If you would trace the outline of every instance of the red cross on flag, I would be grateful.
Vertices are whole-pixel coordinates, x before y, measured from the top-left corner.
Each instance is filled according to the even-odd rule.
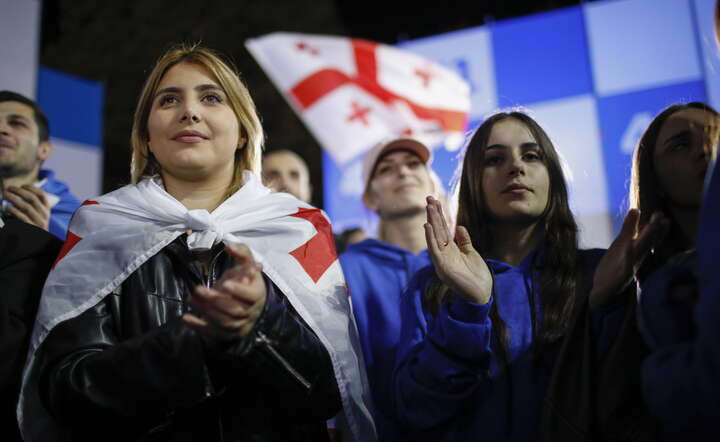
[[[338,164],[343,164],[390,136],[413,136],[432,146],[443,143],[452,151],[462,143],[470,109],[470,93],[468,84],[451,70],[415,54],[389,46],[363,40],[340,37],[285,33],[273,33],[245,42],[248,49],[288,101],[322,146]]]

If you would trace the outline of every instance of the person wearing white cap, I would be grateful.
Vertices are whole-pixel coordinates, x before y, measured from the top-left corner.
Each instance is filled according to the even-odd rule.
[[[367,208],[377,213],[380,219],[377,239],[371,238],[349,246],[340,259],[350,293],[375,407],[375,421],[380,441],[397,440],[396,428],[388,418],[391,414],[388,397],[394,362],[394,350],[400,334],[399,299],[415,271],[429,264],[423,226],[426,221],[425,209],[427,195],[436,195],[439,185],[430,168],[431,152],[423,143],[411,138],[395,138],[377,145],[365,155],[363,166],[364,191],[363,200]]]

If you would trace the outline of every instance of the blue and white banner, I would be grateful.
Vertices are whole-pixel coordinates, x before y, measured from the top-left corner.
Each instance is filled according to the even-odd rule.
[[[581,245],[607,247],[617,231],[626,210],[631,154],[648,123],[665,107],[676,102],[705,101],[716,107],[720,106],[720,59],[715,41],[713,19],[714,0],[618,0],[592,3],[494,23],[489,25],[402,43],[401,47],[436,61],[456,71],[471,85],[471,129],[481,122],[484,116],[496,109],[521,106],[546,129],[568,166],[571,204],[581,226]],[[353,224],[366,226],[367,212],[360,201],[361,185],[355,186],[359,157],[340,168],[326,155],[324,159],[325,209],[339,229]],[[448,184],[457,165],[456,152],[435,150],[433,167],[444,182]]]
[[[91,81],[46,68],[41,67],[38,73],[38,103],[50,120],[50,134],[54,150],[52,154],[45,162],[43,167],[54,170],[57,178],[68,185],[72,193],[82,200],[90,199],[102,193],[103,162],[102,148],[103,132],[104,86],[100,83]]]

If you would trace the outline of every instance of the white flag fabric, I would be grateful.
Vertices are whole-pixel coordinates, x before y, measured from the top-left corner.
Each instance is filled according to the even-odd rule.
[[[385,138],[400,136],[417,138],[430,147],[444,142],[451,151],[463,142],[470,106],[470,92],[468,84],[456,73],[434,62],[415,54],[389,46],[364,40],[339,37],[284,33],[273,33],[246,41],[246,46],[326,151],[341,165],[367,150]]]
[[[244,186],[211,213],[205,210],[189,210],[167,193],[157,181],[148,179],[136,185],[129,185],[84,204],[75,214],[69,227],[68,238],[45,285],[32,335],[28,361],[23,374],[23,385],[17,412],[24,439],[31,442],[55,441],[58,436],[54,422],[42,405],[37,392],[34,366],[37,351],[48,334],[59,323],[77,316],[98,303],[147,260],[189,229],[194,230],[187,240],[190,249],[208,249],[219,242],[247,244],[257,261],[263,264],[263,271],[286,296],[298,313],[315,332],[330,354],[343,405],[343,421],[349,427],[347,432],[357,442],[376,440],[365,373],[355,323],[351,312],[344,279],[335,251],[330,223],[322,212],[285,193],[271,193],[254,174],[245,171]]]

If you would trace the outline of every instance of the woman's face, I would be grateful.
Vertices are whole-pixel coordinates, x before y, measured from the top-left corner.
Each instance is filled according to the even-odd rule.
[[[704,179],[711,156],[711,149],[717,149],[716,143],[710,143],[709,126],[714,126],[713,115],[703,109],[686,109],[672,114],[664,123],[659,133],[653,153],[653,159],[658,182],[662,192],[672,205],[684,207],[699,207],[702,197]]]
[[[203,66],[187,63],[179,63],[166,72],[161,80],[154,98],[148,120],[149,148],[160,165],[163,176],[170,173],[175,179],[195,181],[210,177],[214,179],[223,178],[232,179],[234,168],[234,157],[241,140],[238,120],[228,103],[227,94]]]
[[[550,180],[548,170],[544,162],[544,155],[535,139],[526,125],[515,118],[508,118],[495,123],[491,131],[482,161],[482,190],[485,204],[491,218],[499,221],[522,222],[534,221],[543,214],[547,206],[550,187]]]

